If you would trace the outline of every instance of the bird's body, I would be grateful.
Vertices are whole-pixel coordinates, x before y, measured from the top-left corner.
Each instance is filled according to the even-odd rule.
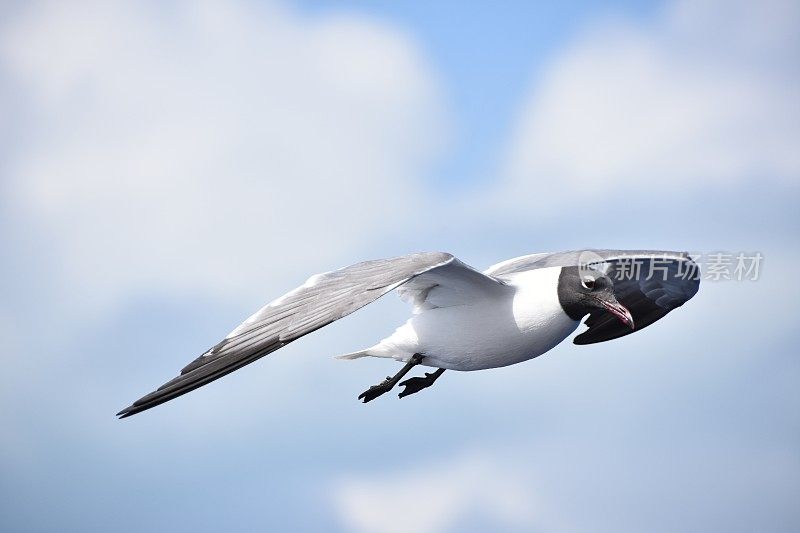
[[[372,302],[393,290],[414,307],[412,317],[391,335],[370,348],[342,356],[348,360],[368,356],[393,358],[407,364],[396,374],[358,396],[367,402],[392,389],[411,368],[419,364],[439,369],[399,384],[405,387],[400,398],[431,386],[446,369],[467,371],[501,367],[531,359],[545,353],[569,337],[585,316],[588,329],[574,339],[574,344],[589,344],[614,339],[648,326],[693,297],[699,286],[699,270],[686,253],[672,252],[602,250],[577,251],[534,254],[504,261],[481,273],[447,253],[431,252],[359,263],[337,270],[312,276],[306,283],[258,310],[216,345],[186,366],[179,375],[117,414],[124,418],[170,400],[228,374]]]
[[[513,274],[506,282],[509,289],[478,298],[465,295],[455,305],[422,308],[392,334],[373,347],[340,357],[347,360],[365,356],[387,357],[407,362],[414,354],[424,354],[422,365],[453,370],[467,371],[501,367],[521,362],[543,354],[561,342],[577,328],[579,321],[568,317],[558,300],[557,285],[561,267],[552,267]]]

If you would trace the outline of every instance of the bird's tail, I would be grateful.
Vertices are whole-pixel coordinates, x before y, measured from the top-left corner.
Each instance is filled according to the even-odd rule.
[[[393,342],[391,337],[390,337],[369,348],[346,354],[337,356],[334,358],[345,360],[352,360],[367,357],[389,358],[401,361],[407,361],[419,350],[413,349],[405,349]]]
[[[353,360],[373,355],[373,354],[369,353],[369,349],[366,349],[358,351],[341,355],[335,356],[335,359],[346,360]]]
[[[397,358],[398,351],[381,343],[374,346],[354,352],[337,356],[335,356],[336,359],[347,360],[352,360],[366,357]]]

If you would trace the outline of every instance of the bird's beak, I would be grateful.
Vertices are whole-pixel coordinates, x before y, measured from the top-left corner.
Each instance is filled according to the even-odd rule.
[[[607,310],[619,319],[624,324],[630,327],[631,330],[635,329],[635,326],[633,318],[630,312],[626,307],[622,305],[614,298],[611,301],[599,299],[599,303]]]

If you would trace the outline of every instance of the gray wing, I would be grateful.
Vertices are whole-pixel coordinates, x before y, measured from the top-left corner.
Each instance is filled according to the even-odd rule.
[[[487,273],[501,279],[517,272],[548,267],[585,266],[601,270],[613,280],[615,296],[621,304],[628,308],[634,318],[635,330],[630,329],[605,310],[592,311],[584,323],[589,328],[572,341],[580,345],[606,341],[620,337],[642,329],[655,322],[693,297],[699,289],[700,269],[687,253],[664,251],[585,250],[575,251],[537,254],[513,259],[490,269]]]
[[[181,374],[117,414],[123,418],[148,409],[182,395],[238,369],[276,350],[297,339],[347,315],[376,300],[388,292],[412,280],[411,286],[422,294],[423,301],[434,288],[452,278],[453,294],[463,294],[463,283],[472,283],[473,290],[480,291],[504,286],[501,282],[479,273],[447,253],[431,252],[415,254],[396,258],[363,262],[338,270],[313,276],[302,286],[273,301],[246,320],[219,343],[182,369]]]

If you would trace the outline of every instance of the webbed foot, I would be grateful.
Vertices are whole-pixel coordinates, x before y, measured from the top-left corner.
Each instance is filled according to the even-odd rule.
[[[414,354],[398,372],[398,373],[393,376],[389,376],[383,381],[377,385],[371,387],[359,395],[358,399],[366,403],[378,397],[392,389],[403,376],[413,367],[421,363],[424,357],[420,354]]]
[[[361,393],[358,397],[359,400],[363,400],[364,404],[376,398],[389,391],[393,388],[394,384],[391,377],[387,376],[387,378],[379,384],[372,386],[367,390]]]
[[[400,383],[399,385],[404,387],[404,389],[399,395],[400,398],[416,393],[431,386],[445,370],[441,368],[432,373],[425,373],[425,377],[414,377]]]

